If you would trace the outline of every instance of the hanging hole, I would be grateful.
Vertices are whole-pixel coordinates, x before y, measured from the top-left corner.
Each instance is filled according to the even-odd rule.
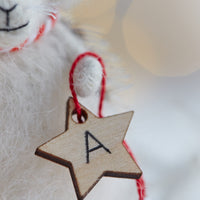
[[[85,123],[87,121],[88,117],[88,116],[85,110],[81,109],[81,118],[79,121],[78,117],[77,112],[75,109],[72,113],[72,120],[76,123]]]

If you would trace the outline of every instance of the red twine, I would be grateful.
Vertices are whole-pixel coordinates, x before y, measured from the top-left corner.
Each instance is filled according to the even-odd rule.
[[[101,91],[99,105],[99,109],[98,114],[100,118],[103,118],[102,112],[104,97],[105,97],[106,83],[106,72],[104,63],[101,57],[96,54],[92,52],[86,52],[84,53],[79,55],[76,59],[72,65],[69,76],[69,82],[71,91],[74,101],[77,114],[79,122],[82,122],[81,117],[81,107],[78,100],[74,87],[74,82],[73,77],[75,69],[79,61],[88,56],[90,56],[95,58],[98,60],[102,67],[102,74]],[[145,196],[146,198],[145,183],[143,177],[143,175],[140,179],[136,180],[137,189],[139,197],[139,200],[144,200]],[[126,149],[135,162],[137,163],[135,158],[130,148],[126,142],[127,141],[123,141],[123,144]]]
[[[139,200],[144,200],[144,199],[146,196],[146,191],[145,184],[143,176],[141,176],[140,179],[136,180],[137,189],[139,197]],[[128,152],[129,152],[130,155],[136,163],[137,163],[137,162],[133,154],[133,153],[128,145],[126,141],[123,141],[123,144]]]
[[[105,95],[106,81],[106,72],[104,63],[101,57],[100,58],[97,54],[90,52],[86,52],[84,53],[79,55],[76,59],[72,65],[69,76],[69,82],[72,95],[74,100],[75,106],[77,113],[78,116],[78,120],[81,121],[81,108],[79,103],[78,100],[74,87],[74,82],[73,77],[75,69],[79,61],[88,56],[90,56],[96,58],[98,60],[102,67],[102,74],[101,90],[99,106],[99,112],[98,114],[101,119],[103,117],[102,112],[103,103]]]
[[[15,52],[20,50],[34,42],[38,41],[39,39],[53,28],[57,20],[57,16],[56,12],[52,12],[49,16],[45,24],[41,25],[37,34],[32,36],[24,41],[24,42],[19,45],[9,49],[4,49],[0,48],[0,53]]]

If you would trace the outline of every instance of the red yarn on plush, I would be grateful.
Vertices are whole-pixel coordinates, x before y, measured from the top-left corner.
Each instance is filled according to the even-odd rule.
[[[14,52],[18,51],[22,49],[33,42],[36,42],[37,41],[52,28],[54,27],[57,20],[57,16],[56,12],[53,12],[49,14],[49,18],[48,18],[47,22],[40,27],[38,32],[37,35],[33,35],[34,37],[27,38],[23,43],[19,44],[19,45],[9,49],[6,49],[0,48],[0,53],[13,52]],[[49,24],[49,20],[50,18],[50,22]]]
[[[90,56],[95,58],[98,60],[102,67],[102,73],[101,92],[100,96],[99,109],[98,114],[100,118],[103,118],[102,111],[106,88],[106,74],[105,65],[101,57],[96,54],[92,52],[86,52],[84,53],[79,55],[76,59],[72,65],[69,75],[69,82],[70,88],[74,101],[77,114],[79,123],[80,122],[82,122],[81,117],[81,107],[78,100],[74,87],[74,82],[73,77],[75,69],[79,61],[88,56]],[[139,200],[144,200],[144,199],[146,196],[145,183],[143,177],[143,175],[140,179],[136,180],[137,189],[139,197]],[[137,162],[130,148],[126,142],[127,141],[123,141],[123,144],[126,149],[135,162],[137,163]]]

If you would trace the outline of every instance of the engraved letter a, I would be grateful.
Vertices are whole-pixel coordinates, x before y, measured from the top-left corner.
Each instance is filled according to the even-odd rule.
[[[90,161],[89,157],[89,153],[99,149],[102,148],[107,152],[111,154],[111,151],[107,148],[95,137],[88,131],[85,132],[85,136],[86,152],[86,163],[89,163]],[[95,141],[96,141],[97,144],[98,142],[98,146],[95,147],[91,149],[89,149],[89,136]]]

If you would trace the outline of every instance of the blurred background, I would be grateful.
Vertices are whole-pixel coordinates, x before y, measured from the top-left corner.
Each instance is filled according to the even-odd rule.
[[[115,112],[131,110],[135,110],[135,114],[126,138],[134,153],[143,172],[146,183],[148,199],[155,200],[186,200],[191,199],[196,200],[200,199],[200,99],[200,94],[199,90],[200,82],[200,1],[196,0],[124,0],[85,0],[77,7],[72,11],[73,19],[79,26],[83,28],[98,39],[104,41],[103,45],[108,47],[115,55],[119,55],[120,59],[119,64],[126,75],[126,80],[118,81],[116,90],[111,94],[115,100],[115,105],[119,105]],[[96,188],[103,193],[101,199],[126,199],[137,199],[135,182],[128,180],[121,182],[117,180],[103,189]],[[90,196],[96,193],[92,191],[88,198],[95,199]],[[120,191],[125,194],[120,196]],[[106,179],[107,183],[112,179]],[[103,185],[102,181],[97,185]]]

